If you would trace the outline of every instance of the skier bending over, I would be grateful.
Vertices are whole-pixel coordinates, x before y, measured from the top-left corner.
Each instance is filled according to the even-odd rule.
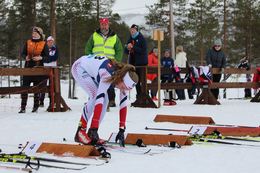
[[[120,89],[120,96],[119,127],[119,131],[116,137],[116,142],[119,141],[120,146],[124,146],[124,135],[127,110],[127,96],[126,91],[134,88],[138,81],[138,77],[135,71],[135,67],[131,65],[124,64],[118,63],[103,56],[89,55],[87,56],[83,56],[76,61],[74,63],[72,67],[72,74],[77,83],[86,91],[89,97],[88,101],[84,106],[82,115],[80,121],[79,126],[75,135],[75,141],[84,144],[89,144],[93,145],[100,144],[104,143],[105,141],[99,138],[98,131],[99,125],[104,117],[108,103],[108,99],[107,90],[111,87],[115,87]],[[89,119],[93,116],[88,133],[86,133],[87,125]]]

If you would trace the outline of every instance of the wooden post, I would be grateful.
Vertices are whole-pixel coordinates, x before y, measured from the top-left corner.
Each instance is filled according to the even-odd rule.
[[[164,39],[164,35],[163,31],[162,31],[158,29],[156,30],[154,30],[153,33],[153,39],[156,40],[157,40],[158,48],[158,73],[157,71],[158,75],[157,77],[158,81],[158,108],[160,108],[161,104],[161,96],[160,92],[161,88],[161,41],[165,40]]]
[[[56,111],[60,112],[61,110],[61,98],[60,87],[60,83],[59,70],[60,69],[56,68],[54,70],[54,85],[55,99]]]

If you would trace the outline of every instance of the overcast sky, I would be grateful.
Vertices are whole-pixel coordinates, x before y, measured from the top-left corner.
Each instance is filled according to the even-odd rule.
[[[116,0],[115,4],[112,9],[114,13],[124,14],[129,13],[147,13],[148,11],[146,7],[144,6],[148,5],[148,6],[158,2],[158,0]]]

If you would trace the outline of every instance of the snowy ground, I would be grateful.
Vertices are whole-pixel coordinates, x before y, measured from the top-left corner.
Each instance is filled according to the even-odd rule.
[[[207,173],[211,172],[218,173],[259,173],[260,167],[259,161],[260,155],[260,148],[254,147],[236,146],[232,146],[216,144],[195,144],[191,146],[184,147],[152,156],[148,155],[140,155],[111,151],[112,157],[111,161],[107,164],[100,166],[91,166],[84,170],[76,172],[115,173],[143,173],[147,172],[152,173],[156,173],[160,172],[167,173],[185,173],[189,172],[198,173]],[[18,114],[20,103],[20,99],[19,95],[12,95],[11,99],[7,98],[0,99],[0,148],[5,152],[18,152],[17,145],[29,141],[62,142],[63,137],[72,141],[77,127],[83,105],[87,97],[81,89],[77,88],[76,96],[80,99],[74,100],[67,99],[67,94],[68,86],[67,82],[62,81],[62,94],[68,105],[71,107],[72,111],[61,113],[50,113],[45,111],[48,104],[48,99],[45,100],[45,108],[41,108],[37,113],[31,113],[33,97],[29,97],[27,110],[27,114]],[[219,124],[233,124],[240,125],[259,126],[260,122],[260,114],[259,103],[250,103],[249,100],[227,99],[220,99],[221,105],[193,105],[194,100],[177,101],[177,105],[170,107],[163,106],[158,109],[129,107],[128,111],[127,126],[127,132],[138,133],[162,133],[167,134],[170,132],[156,131],[145,131],[145,126],[166,128],[185,129],[189,129],[191,125],[185,125],[170,123],[155,123],[153,120],[156,114],[166,114],[204,116],[209,116],[213,117],[214,121]],[[100,127],[99,131],[100,137],[107,139],[112,132],[117,132],[118,128],[118,107],[112,109],[106,115]],[[40,168],[39,173],[62,173],[66,172],[71,173],[76,171],[67,171],[55,169]],[[227,92],[228,97],[243,97],[243,90],[234,89]],[[16,171],[0,169],[0,173],[7,173]],[[134,98],[135,94],[133,90],[131,93],[131,102]]]

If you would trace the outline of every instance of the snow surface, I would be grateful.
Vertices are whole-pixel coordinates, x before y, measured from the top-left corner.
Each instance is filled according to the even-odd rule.
[[[47,168],[41,168],[36,172],[41,173],[70,173],[75,172],[116,173],[157,173],[161,172],[166,173],[185,173],[189,172],[196,173],[259,173],[260,169],[259,159],[260,157],[260,147],[233,146],[217,144],[195,144],[191,146],[187,146],[155,155],[139,155],[135,154],[111,151],[112,158],[110,162],[101,166],[90,166],[81,171],[71,171]],[[29,96],[26,114],[18,114],[20,103],[20,95],[12,95],[11,98],[0,98],[0,148],[5,152],[15,152],[19,151],[18,144],[24,144],[29,141],[62,142],[63,137],[72,141],[81,115],[81,111],[84,104],[87,99],[87,95],[78,86],[76,92],[77,100],[67,99],[68,81],[62,81],[61,85],[63,97],[72,110],[67,112],[50,113],[45,111],[49,101],[47,97],[45,100],[45,108],[41,108],[37,113],[31,113],[33,98]],[[129,107],[127,121],[127,132],[136,133],[147,133],[170,134],[166,131],[148,131],[144,129],[146,126],[155,127],[181,129],[189,129],[192,125],[188,125],[169,123],[155,123],[153,120],[157,114],[166,114],[204,116],[209,116],[213,117],[214,121],[219,124],[229,124],[255,126],[259,126],[260,122],[260,114],[259,103],[252,103],[248,100],[228,99],[220,99],[221,105],[194,105],[192,100],[177,101],[177,105],[169,107],[163,106],[159,109],[147,108],[137,108]],[[101,138],[108,139],[111,133],[118,131],[118,107],[112,109],[106,115],[99,129],[99,134]],[[243,97],[243,90],[233,89],[227,90],[228,97]],[[18,171],[0,169],[0,173],[20,172]],[[130,101],[134,101],[135,97],[135,90],[130,93]],[[79,160],[84,163],[84,158]],[[68,160],[74,160],[74,157]],[[174,133],[177,134],[185,134],[183,133]],[[254,143],[256,146],[260,144]]]

